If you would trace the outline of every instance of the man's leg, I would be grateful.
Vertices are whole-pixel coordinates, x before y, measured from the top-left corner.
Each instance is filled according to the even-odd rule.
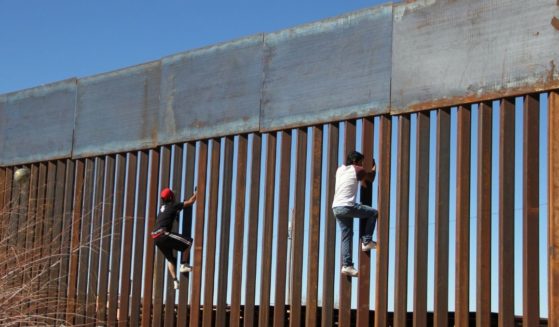
[[[361,241],[365,244],[372,241],[372,237],[376,224],[378,216],[378,211],[372,207],[360,204],[355,204],[352,211],[352,215],[357,218],[365,219],[365,230],[363,235],[361,235]]]
[[[351,218],[341,217],[343,218],[336,218],[339,224],[341,229],[341,251],[342,257],[343,263],[342,261],[343,266],[353,266],[352,254],[352,250],[351,245],[353,237],[353,219]]]
[[[181,264],[180,271],[184,273],[185,272],[190,272],[192,269],[192,267],[188,265],[189,253],[192,243],[192,239],[183,235],[175,233],[170,233],[167,235],[172,248],[182,253],[181,258]]]
[[[176,280],[176,266],[173,262],[169,261],[168,262],[167,264],[169,272],[173,279]]]
[[[171,248],[167,246],[162,246],[164,247],[160,247],[167,261],[167,267],[173,279],[176,280],[176,258],[174,255],[172,248]]]

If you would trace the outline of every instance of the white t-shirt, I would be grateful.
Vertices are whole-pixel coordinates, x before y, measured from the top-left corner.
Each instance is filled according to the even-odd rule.
[[[362,179],[365,172],[362,167],[353,165],[342,165],[337,169],[336,174],[335,192],[332,207],[351,206],[355,205],[355,200],[359,185],[359,181]]]

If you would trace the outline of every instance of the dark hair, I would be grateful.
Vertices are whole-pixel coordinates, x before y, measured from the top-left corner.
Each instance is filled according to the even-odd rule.
[[[360,152],[356,151],[353,151],[349,153],[346,159],[346,165],[351,165],[363,160],[364,156]]]

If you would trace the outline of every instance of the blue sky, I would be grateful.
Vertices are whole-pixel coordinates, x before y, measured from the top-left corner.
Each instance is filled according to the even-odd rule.
[[[215,0],[195,1],[104,1],[62,0],[51,1],[37,0],[0,0],[0,94],[10,92],[72,77],[84,77],[158,59],[164,56],[262,32],[271,32],[364,8],[390,2],[379,0],[356,0],[344,1],[324,0],[319,2],[287,0],[263,1],[248,0],[232,1]]]

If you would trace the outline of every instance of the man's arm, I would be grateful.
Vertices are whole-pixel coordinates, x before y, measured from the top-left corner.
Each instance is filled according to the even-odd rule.
[[[363,167],[357,166],[355,167],[356,169],[357,178],[361,183],[363,187],[367,187],[367,182],[373,182],[376,176],[376,164],[373,158],[373,163],[372,168],[370,171],[366,171]]]
[[[191,197],[183,202],[185,208],[186,207],[193,205],[195,203],[197,196],[197,192],[195,191]]]
[[[376,176],[376,164],[374,158],[372,161],[372,167],[371,171],[368,171],[365,178],[366,178],[367,181],[372,182],[373,182]]]

